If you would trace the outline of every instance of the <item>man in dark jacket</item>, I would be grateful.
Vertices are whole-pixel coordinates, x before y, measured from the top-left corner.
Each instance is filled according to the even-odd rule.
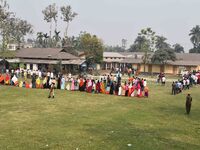
[[[192,98],[190,94],[188,94],[186,98],[186,113],[189,114],[190,112],[192,100]]]

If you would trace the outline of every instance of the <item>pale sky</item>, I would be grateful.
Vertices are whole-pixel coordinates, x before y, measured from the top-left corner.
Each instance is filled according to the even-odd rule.
[[[200,25],[200,8],[200,0],[7,0],[10,5],[10,10],[16,13],[17,16],[27,20],[34,26],[35,35],[38,31],[49,32],[49,26],[43,19],[43,15],[41,11],[47,6],[52,3],[56,3],[59,7],[63,5],[71,5],[73,10],[79,14],[75,19],[70,25],[69,30],[69,35],[73,35],[77,36],[81,31],[86,31],[90,33],[95,34],[104,41],[104,44],[111,45],[121,45],[121,39],[125,38],[128,40],[128,44],[132,44],[138,33],[142,28],[151,27],[157,34],[165,36],[170,44],[179,43],[184,46],[186,51],[193,46],[188,35],[193,26]],[[61,20],[58,26],[59,30],[64,31],[65,25]]]

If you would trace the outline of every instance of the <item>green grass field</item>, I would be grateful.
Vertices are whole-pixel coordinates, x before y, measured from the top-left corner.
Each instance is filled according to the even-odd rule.
[[[0,86],[0,150],[89,150],[133,150],[137,149],[144,150],[172,150],[176,149],[195,150],[200,150],[200,87],[195,87],[188,91],[176,96],[170,95],[171,88],[170,85],[164,87],[152,83],[150,86],[150,99],[129,98],[105,95],[97,94],[91,94],[76,92],[71,92],[56,90],[56,99],[48,99],[48,90],[29,89]],[[193,99],[191,114],[185,116],[185,97],[188,92],[192,93]],[[131,146],[126,145],[131,143]]]

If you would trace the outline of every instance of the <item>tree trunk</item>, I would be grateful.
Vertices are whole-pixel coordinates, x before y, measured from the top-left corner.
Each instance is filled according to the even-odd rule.
[[[67,37],[68,34],[69,22],[67,22],[67,25],[64,37]]]

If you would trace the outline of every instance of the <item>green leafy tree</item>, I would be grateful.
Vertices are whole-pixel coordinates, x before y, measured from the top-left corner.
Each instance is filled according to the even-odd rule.
[[[44,40],[44,47],[50,47],[49,42],[50,35],[49,37],[48,33],[44,33],[46,34],[43,34]]]
[[[148,27],[149,28],[142,29],[138,35],[133,45],[132,44],[129,50],[129,51],[134,52],[144,52],[144,54],[142,58],[144,66],[144,72],[146,72],[146,64],[148,64],[150,60],[150,56],[152,56],[148,53],[151,52],[155,51],[155,44],[156,38],[155,33],[152,29]]]
[[[14,17],[12,12],[9,12],[9,6],[6,0],[0,0],[0,34],[2,37],[2,49],[3,51],[7,49],[7,45],[9,41],[10,36],[11,26],[14,24],[10,21],[14,21],[10,18]]]
[[[95,35],[90,35],[92,34],[86,33],[85,32],[80,35],[80,48],[85,51],[86,56],[86,60],[88,63],[88,65],[91,65],[93,63],[101,63],[101,62],[103,58],[103,44],[101,40]]]
[[[163,50],[159,50],[155,51],[155,52],[152,58],[151,59],[152,62],[155,63],[159,64],[163,64],[163,65],[167,63],[167,61],[172,60],[170,61],[174,61],[176,60],[176,56],[173,49],[165,49]]]
[[[150,50],[150,46],[148,40],[144,37],[146,36],[139,35],[138,37],[137,35],[136,41],[135,39],[133,46],[132,44],[129,50],[131,52],[142,52],[149,51]]]
[[[176,55],[174,49],[173,49],[169,46],[171,45],[166,42],[167,39],[165,37],[161,36],[157,36],[156,42],[156,46],[155,46],[157,50],[155,52],[151,59],[152,64],[153,63],[162,64],[164,66],[167,62],[168,61],[175,61],[176,59]]]
[[[37,41],[39,45],[37,46],[42,47],[43,47],[44,39],[44,33],[42,32],[38,32],[37,35]]]
[[[70,5],[66,5],[68,6],[62,6],[60,9],[62,15],[61,19],[62,17],[63,21],[67,23],[67,26],[65,32],[65,37],[67,37],[68,30],[69,26],[69,24],[78,14],[77,13],[72,11],[72,9]]]
[[[188,51],[191,53],[200,53],[200,26],[199,25],[195,25],[197,26],[193,27],[189,34],[190,38],[191,43],[192,41],[193,47],[193,48]]]
[[[177,43],[178,44],[173,45],[174,51],[177,53],[184,53],[184,47]]]
[[[123,52],[126,50],[118,45],[116,46],[104,46],[104,51],[107,52]]]
[[[14,30],[12,30],[12,37],[14,40],[15,41],[18,43],[18,47],[20,48],[20,45],[23,40],[24,42],[24,38],[27,34],[31,34],[33,33],[33,29],[31,24],[30,24],[25,20],[21,20],[23,19],[16,18],[14,24]]]
[[[56,47],[60,47],[59,43],[61,40],[61,38],[59,34],[60,34],[60,31],[55,30],[54,33],[53,39],[55,44],[53,45]]]

